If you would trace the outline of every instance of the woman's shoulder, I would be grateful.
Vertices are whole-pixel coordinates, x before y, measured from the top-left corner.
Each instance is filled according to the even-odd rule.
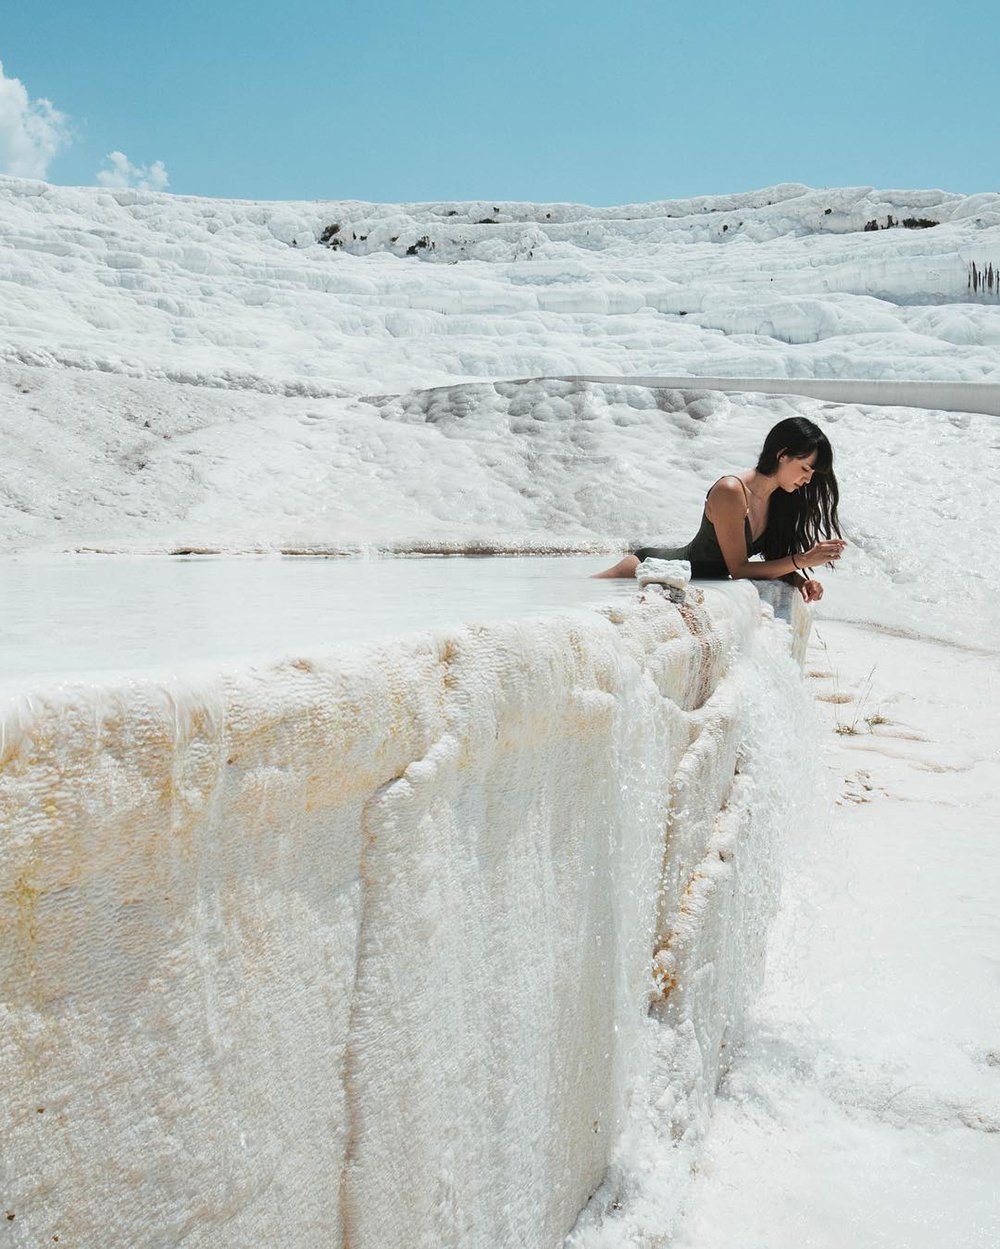
[[[738,501],[741,507],[746,507],[746,488],[740,477],[734,474],[728,474],[718,479],[709,489],[706,496],[707,500],[718,500],[726,502],[730,500]]]
[[[728,515],[734,518],[747,515],[748,509],[748,501],[742,480],[736,474],[729,474],[718,479],[710,488],[706,496],[705,517],[713,524],[718,517]]]
[[[726,474],[716,480],[710,488],[708,493],[719,492],[735,494],[741,497],[743,496],[745,488],[741,478],[736,474]]]

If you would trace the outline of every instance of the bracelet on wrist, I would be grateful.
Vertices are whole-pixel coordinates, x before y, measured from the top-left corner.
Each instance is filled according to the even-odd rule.
[[[790,556],[792,564],[795,570],[801,572],[802,570],[798,564],[796,563],[796,559],[794,553]]]

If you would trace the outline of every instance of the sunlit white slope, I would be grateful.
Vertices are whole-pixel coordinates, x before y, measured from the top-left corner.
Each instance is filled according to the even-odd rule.
[[[686,1216],[670,1243],[677,1249],[733,1249],[738,1246],[892,1249],[994,1249],[1000,1242],[1000,1001],[996,992],[1000,921],[996,905],[1000,874],[995,807],[1000,785],[1000,665],[982,654],[825,622],[814,633],[806,670],[825,726],[825,774],[833,820],[789,830],[782,910],[770,941],[764,987],[753,1008],[750,1033],[720,1091],[705,1151],[700,1158]]]
[[[564,204],[474,203],[389,205],[358,202],[259,203],[188,198],[139,191],[66,188],[3,177],[0,181],[0,273],[5,357],[21,362],[70,364],[129,374],[305,394],[402,388],[465,379],[572,373],[629,373],[905,377],[978,380],[999,375],[1000,196],[785,185],[745,194],[604,208]]]
[[[720,474],[753,464],[765,433],[776,420],[799,413],[818,421],[833,442],[849,551],[828,584],[824,610],[981,641],[1000,638],[991,567],[983,552],[1000,547],[1000,445],[994,417],[824,402],[793,397],[714,393],[555,380],[465,385],[371,399],[297,399],[63,370],[7,368],[0,379],[0,428],[8,454],[0,464],[0,526],[9,550],[88,547],[117,550],[549,550],[620,551],[628,544],[687,540],[698,526],[706,490]]]

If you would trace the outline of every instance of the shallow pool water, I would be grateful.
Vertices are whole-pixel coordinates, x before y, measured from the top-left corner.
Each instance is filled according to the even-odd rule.
[[[114,670],[179,669],[195,664],[279,658],[291,652],[317,652],[475,621],[511,618],[578,608],[637,593],[634,581],[591,580],[590,574],[608,565],[607,557],[330,559],[301,557],[142,557],[65,556],[16,558],[0,561],[0,685]]]

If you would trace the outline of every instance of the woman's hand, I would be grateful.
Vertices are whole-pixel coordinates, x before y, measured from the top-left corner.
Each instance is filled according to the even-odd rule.
[[[846,545],[845,540],[837,539],[818,543],[803,554],[795,555],[795,561],[800,567],[811,568],[820,565],[832,563],[839,559]]]
[[[807,579],[798,583],[798,588],[805,602],[808,603],[820,600],[823,596],[824,591],[822,585],[818,580],[812,579]]]

